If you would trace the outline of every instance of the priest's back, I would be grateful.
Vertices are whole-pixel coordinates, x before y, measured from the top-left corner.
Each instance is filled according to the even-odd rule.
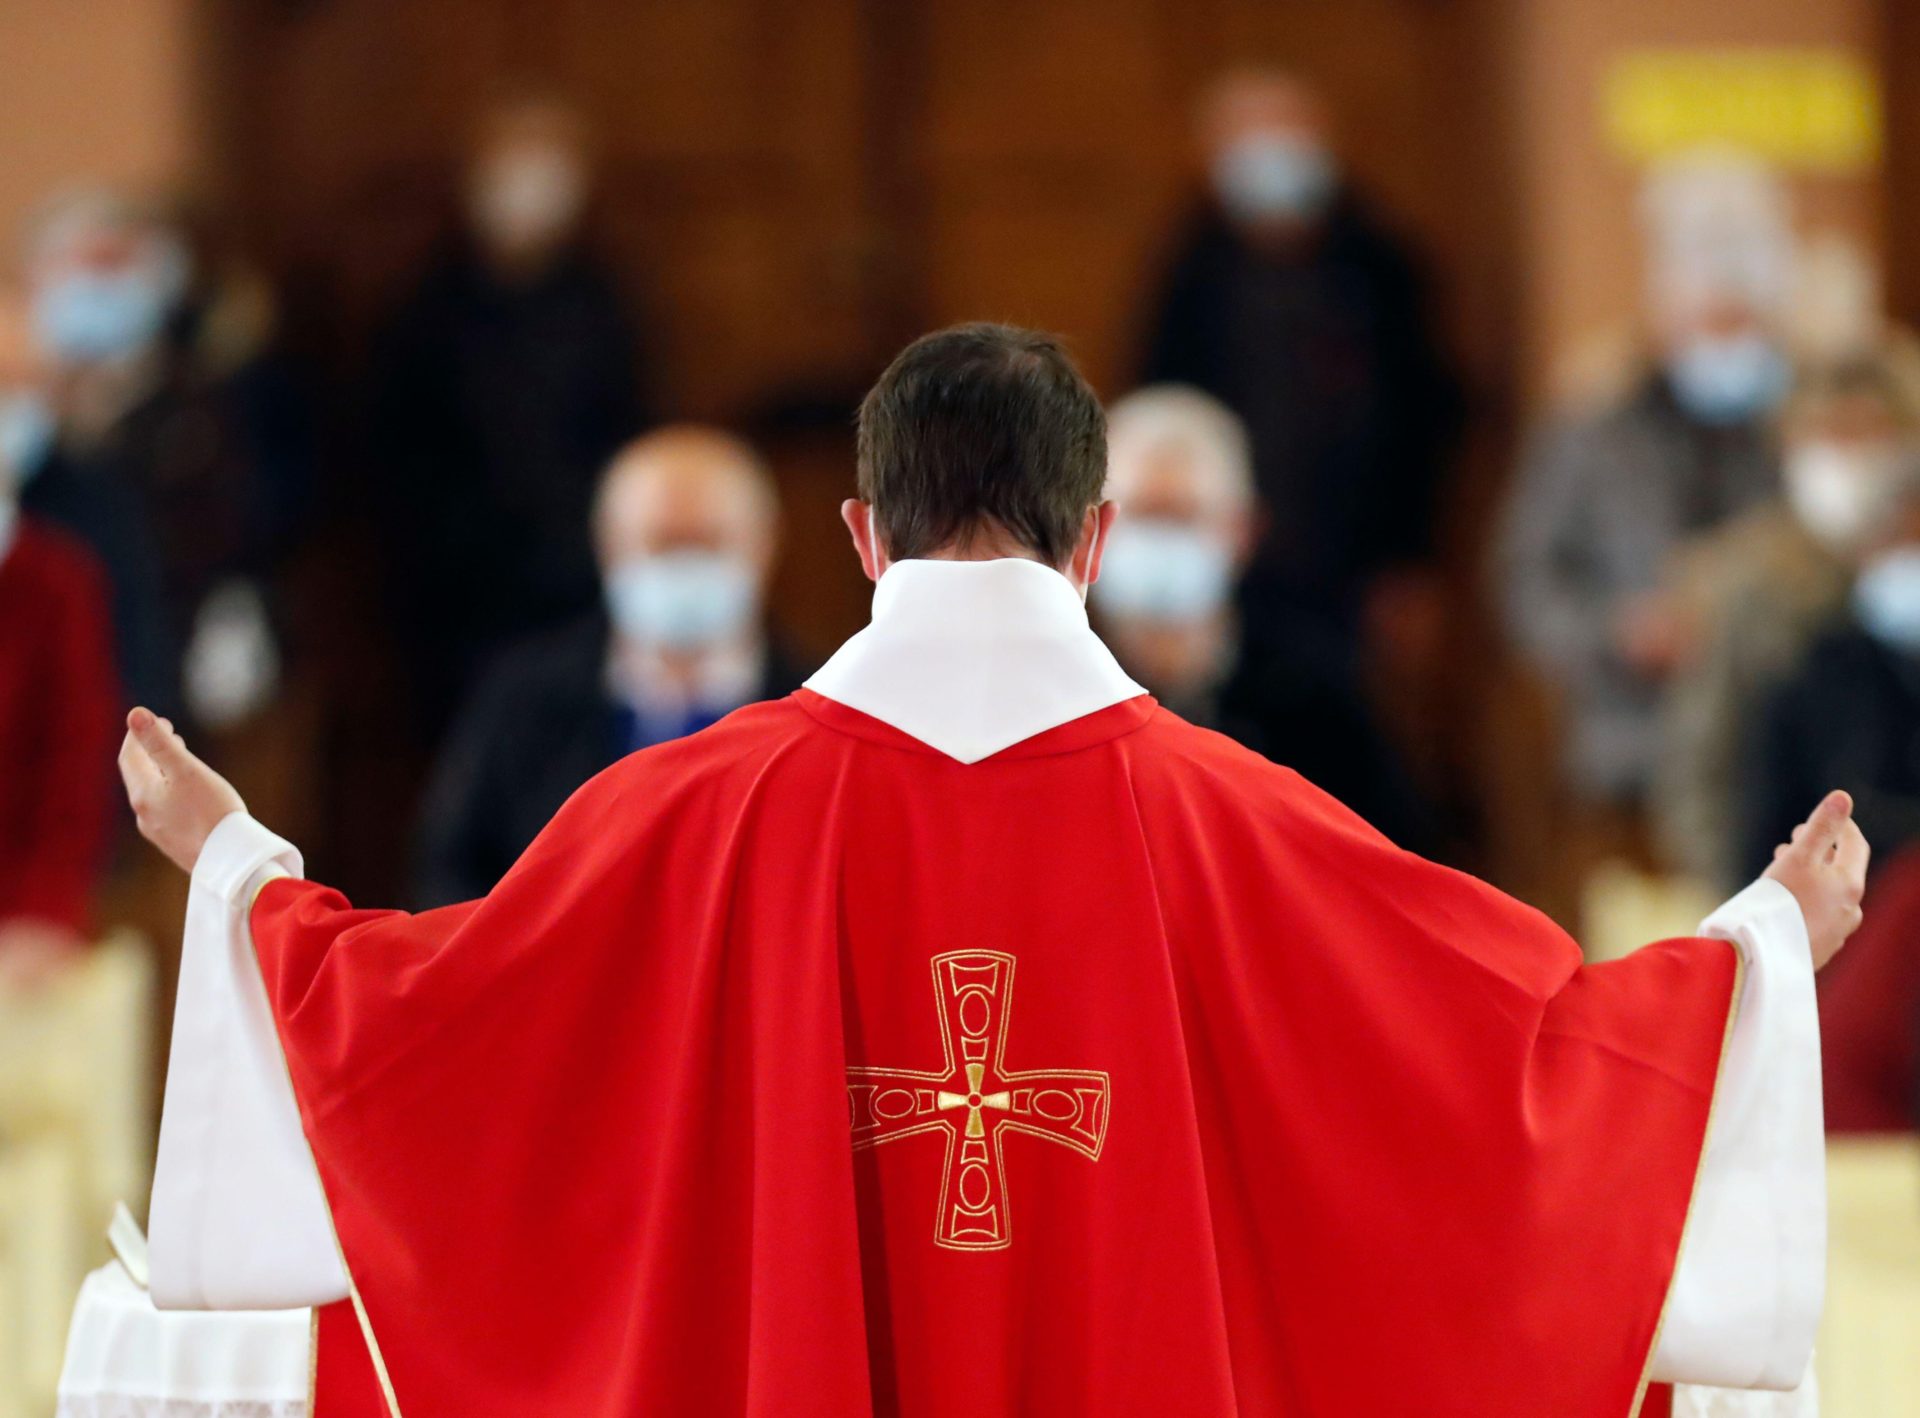
[[[623,762],[585,788],[487,901],[411,918],[347,912],[324,888],[287,878],[264,887],[250,920],[312,1148],[371,1335],[408,1413],[1160,1414],[1519,1411],[1625,1413],[1641,1387],[1681,1235],[1733,990],[1734,954],[1718,941],[1677,942],[1581,984],[1575,948],[1541,918],[1474,881],[1404,855],[1299,778],[1134,696],[965,763],[858,709],[807,691]]]

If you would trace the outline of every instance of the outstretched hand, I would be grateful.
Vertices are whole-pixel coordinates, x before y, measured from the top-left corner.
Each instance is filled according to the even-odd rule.
[[[1796,897],[1804,916],[1816,971],[1827,964],[1861,923],[1863,894],[1870,851],[1866,838],[1852,818],[1853,800],[1843,791],[1830,792],[1805,822],[1794,830],[1791,841],[1776,848],[1773,862],[1762,875],[1786,886]]]
[[[231,812],[246,810],[240,796],[229,783],[190,751],[170,722],[143,708],[136,708],[128,715],[128,731],[118,758],[119,769],[141,834],[184,871],[191,872],[212,829]]]

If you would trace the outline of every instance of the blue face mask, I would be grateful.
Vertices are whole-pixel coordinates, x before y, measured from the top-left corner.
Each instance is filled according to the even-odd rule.
[[[1317,216],[1328,206],[1336,186],[1336,174],[1330,155],[1318,145],[1297,139],[1277,136],[1258,136],[1240,139],[1219,153],[1212,167],[1216,193],[1230,214],[1242,220],[1309,219]]]
[[[1751,420],[1768,412],[1783,398],[1791,382],[1791,369],[1786,359],[1771,342],[1757,332],[1730,336],[1700,337],[1685,344],[1670,357],[1666,371],[1676,399],[1685,412],[1701,422],[1722,427]]]
[[[1174,521],[1146,519],[1120,522],[1111,530],[1092,598],[1101,611],[1112,616],[1171,623],[1192,622],[1215,614],[1225,605],[1232,588],[1232,557],[1219,540],[1198,527]]]
[[[57,427],[53,413],[43,397],[31,392],[0,394],[0,486],[20,487],[41,469],[55,442]]]
[[[169,313],[170,298],[166,282],[138,268],[111,272],[72,271],[48,281],[36,294],[32,312],[35,335],[43,349],[58,359],[72,363],[97,362],[138,352],[159,336]]]
[[[1920,547],[1903,547],[1876,558],[1862,569],[1856,581],[1853,596],[1854,612],[1867,632],[1882,643],[1907,653],[1920,655]]]
[[[685,651],[714,647],[746,631],[757,611],[758,585],[752,568],[741,558],[717,552],[682,550],[635,558],[614,566],[606,578],[605,595],[614,626],[622,635],[641,643]]]

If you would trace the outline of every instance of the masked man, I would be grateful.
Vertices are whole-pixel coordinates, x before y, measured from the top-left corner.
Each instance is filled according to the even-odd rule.
[[[1157,385],[1126,396],[1109,409],[1109,496],[1121,510],[1090,605],[1122,665],[1166,706],[1304,774],[1401,846],[1424,848],[1430,835],[1427,815],[1394,752],[1372,721],[1348,646],[1309,618],[1295,615],[1287,632],[1270,623],[1266,646],[1248,647],[1232,595],[1257,537],[1258,508],[1245,429],[1233,412],[1201,390]]]
[[[1346,634],[1387,571],[1405,572],[1430,559],[1438,484],[1459,413],[1457,386],[1428,328],[1421,285],[1406,251],[1370,214],[1340,168],[1323,99],[1311,85],[1294,75],[1252,70],[1228,75],[1211,87],[1200,105],[1199,132],[1211,197],[1188,232],[1157,297],[1142,381],[1191,384],[1223,400],[1247,425],[1257,489],[1267,510],[1245,587],[1251,636],[1262,636],[1270,607],[1315,614]]]
[[[1689,937],[1596,968],[1546,919],[1486,886],[1397,849],[1300,777],[1154,704],[1092,633],[1083,603],[1113,531],[1102,408],[1054,340],[1002,326],[962,326],[915,341],[863,401],[857,490],[842,512],[875,591],[874,617],[796,694],[627,758],[580,790],[486,899],[416,915],[356,910],[318,882],[164,723],[136,710],[121,761],[143,831],[195,878],[152,1213],[152,1294],[169,1307],[337,1302],[320,1320],[317,1415],[680,1414],[839,1418],[1040,1413],[1076,1418],[1284,1412],[1621,1418],[1664,1378],[1790,1388],[1803,1374],[1820,1310],[1825,1201],[1812,976],[1857,925],[1867,850],[1841,793],[1823,802],[1761,879]]]
[[[1752,784],[1767,781],[1744,761],[1755,716],[1782,681],[1801,672],[1809,646],[1842,612],[1860,560],[1880,550],[1920,485],[1920,355],[1907,338],[1895,337],[1853,354],[1805,363],[1782,414],[1783,494],[1683,549],[1670,578],[1691,624],[1692,652],[1676,670],[1663,706],[1661,761],[1651,799],[1666,859],[1724,890],[1749,875],[1757,836],[1766,829],[1749,824],[1742,800]],[[1897,842],[1893,824],[1869,823],[1877,832]]]
[[[747,702],[785,695],[801,680],[769,642],[763,617],[766,585],[776,547],[777,507],[770,475],[753,451],[731,435],[686,425],[662,430],[631,444],[612,464],[599,489],[593,520],[605,606],[578,623],[509,653],[483,680],[455,727],[426,800],[416,894],[424,904],[437,905],[485,896],[575,790],[625,754],[705,728]]]
[[[1660,751],[1662,702],[1670,680],[1692,650],[1685,611],[1665,579],[1676,549],[1772,498],[1780,483],[1773,419],[1793,380],[1779,332],[1791,275],[1791,240],[1784,195],[1765,170],[1719,160],[1691,160],[1654,175],[1646,194],[1654,358],[1624,396],[1596,410],[1582,410],[1555,421],[1537,438],[1520,472],[1500,545],[1506,619],[1522,651],[1561,693],[1567,718],[1566,772],[1579,798],[1590,807],[1635,814],[1644,806]]]
[[[635,326],[618,283],[581,234],[593,176],[584,126],[575,112],[550,100],[522,99],[488,114],[466,166],[464,232],[437,259],[385,332],[376,352],[371,408],[383,515],[397,538],[394,565],[402,619],[398,627],[420,698],[421,727],[431,739],[462,696],[470,678],[491,656],[518,637],[562,623],[592,605],[596,594],[593,561],[585,530],[594,481],[612,453],[643,426]]]
[[[235,620],[229,608],[242,603],[241,670],[264,663],[273,648],[259,588],[274,570],[269,499],[225,389],[210,380],[173,336],[191,270],[186,248],[175,228],[152,209],[109,191],[87,189],[64,194],[41,210],[28,235],[26,260],[32,331],[43,375],[35,389],[47,415],[22,500],[28,511],[66,528],[94,550],[110,579],[120,675],[131,696],[194,709],[182,692],[183,669],[205,658],[208,637],[234,643],[215,623]],[[266,688],[257,684],[237,697],[258,702]]]

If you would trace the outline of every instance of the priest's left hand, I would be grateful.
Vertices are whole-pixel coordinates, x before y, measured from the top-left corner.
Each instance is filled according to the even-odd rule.
[[[136,708],[128,715],[128,732],[118,757],[119,767],[141,834],[178,866],[190,874],[213,827],[231,813],[246,810],[234,787],[190,751],[169,721],[158,718],[146,708]]]

